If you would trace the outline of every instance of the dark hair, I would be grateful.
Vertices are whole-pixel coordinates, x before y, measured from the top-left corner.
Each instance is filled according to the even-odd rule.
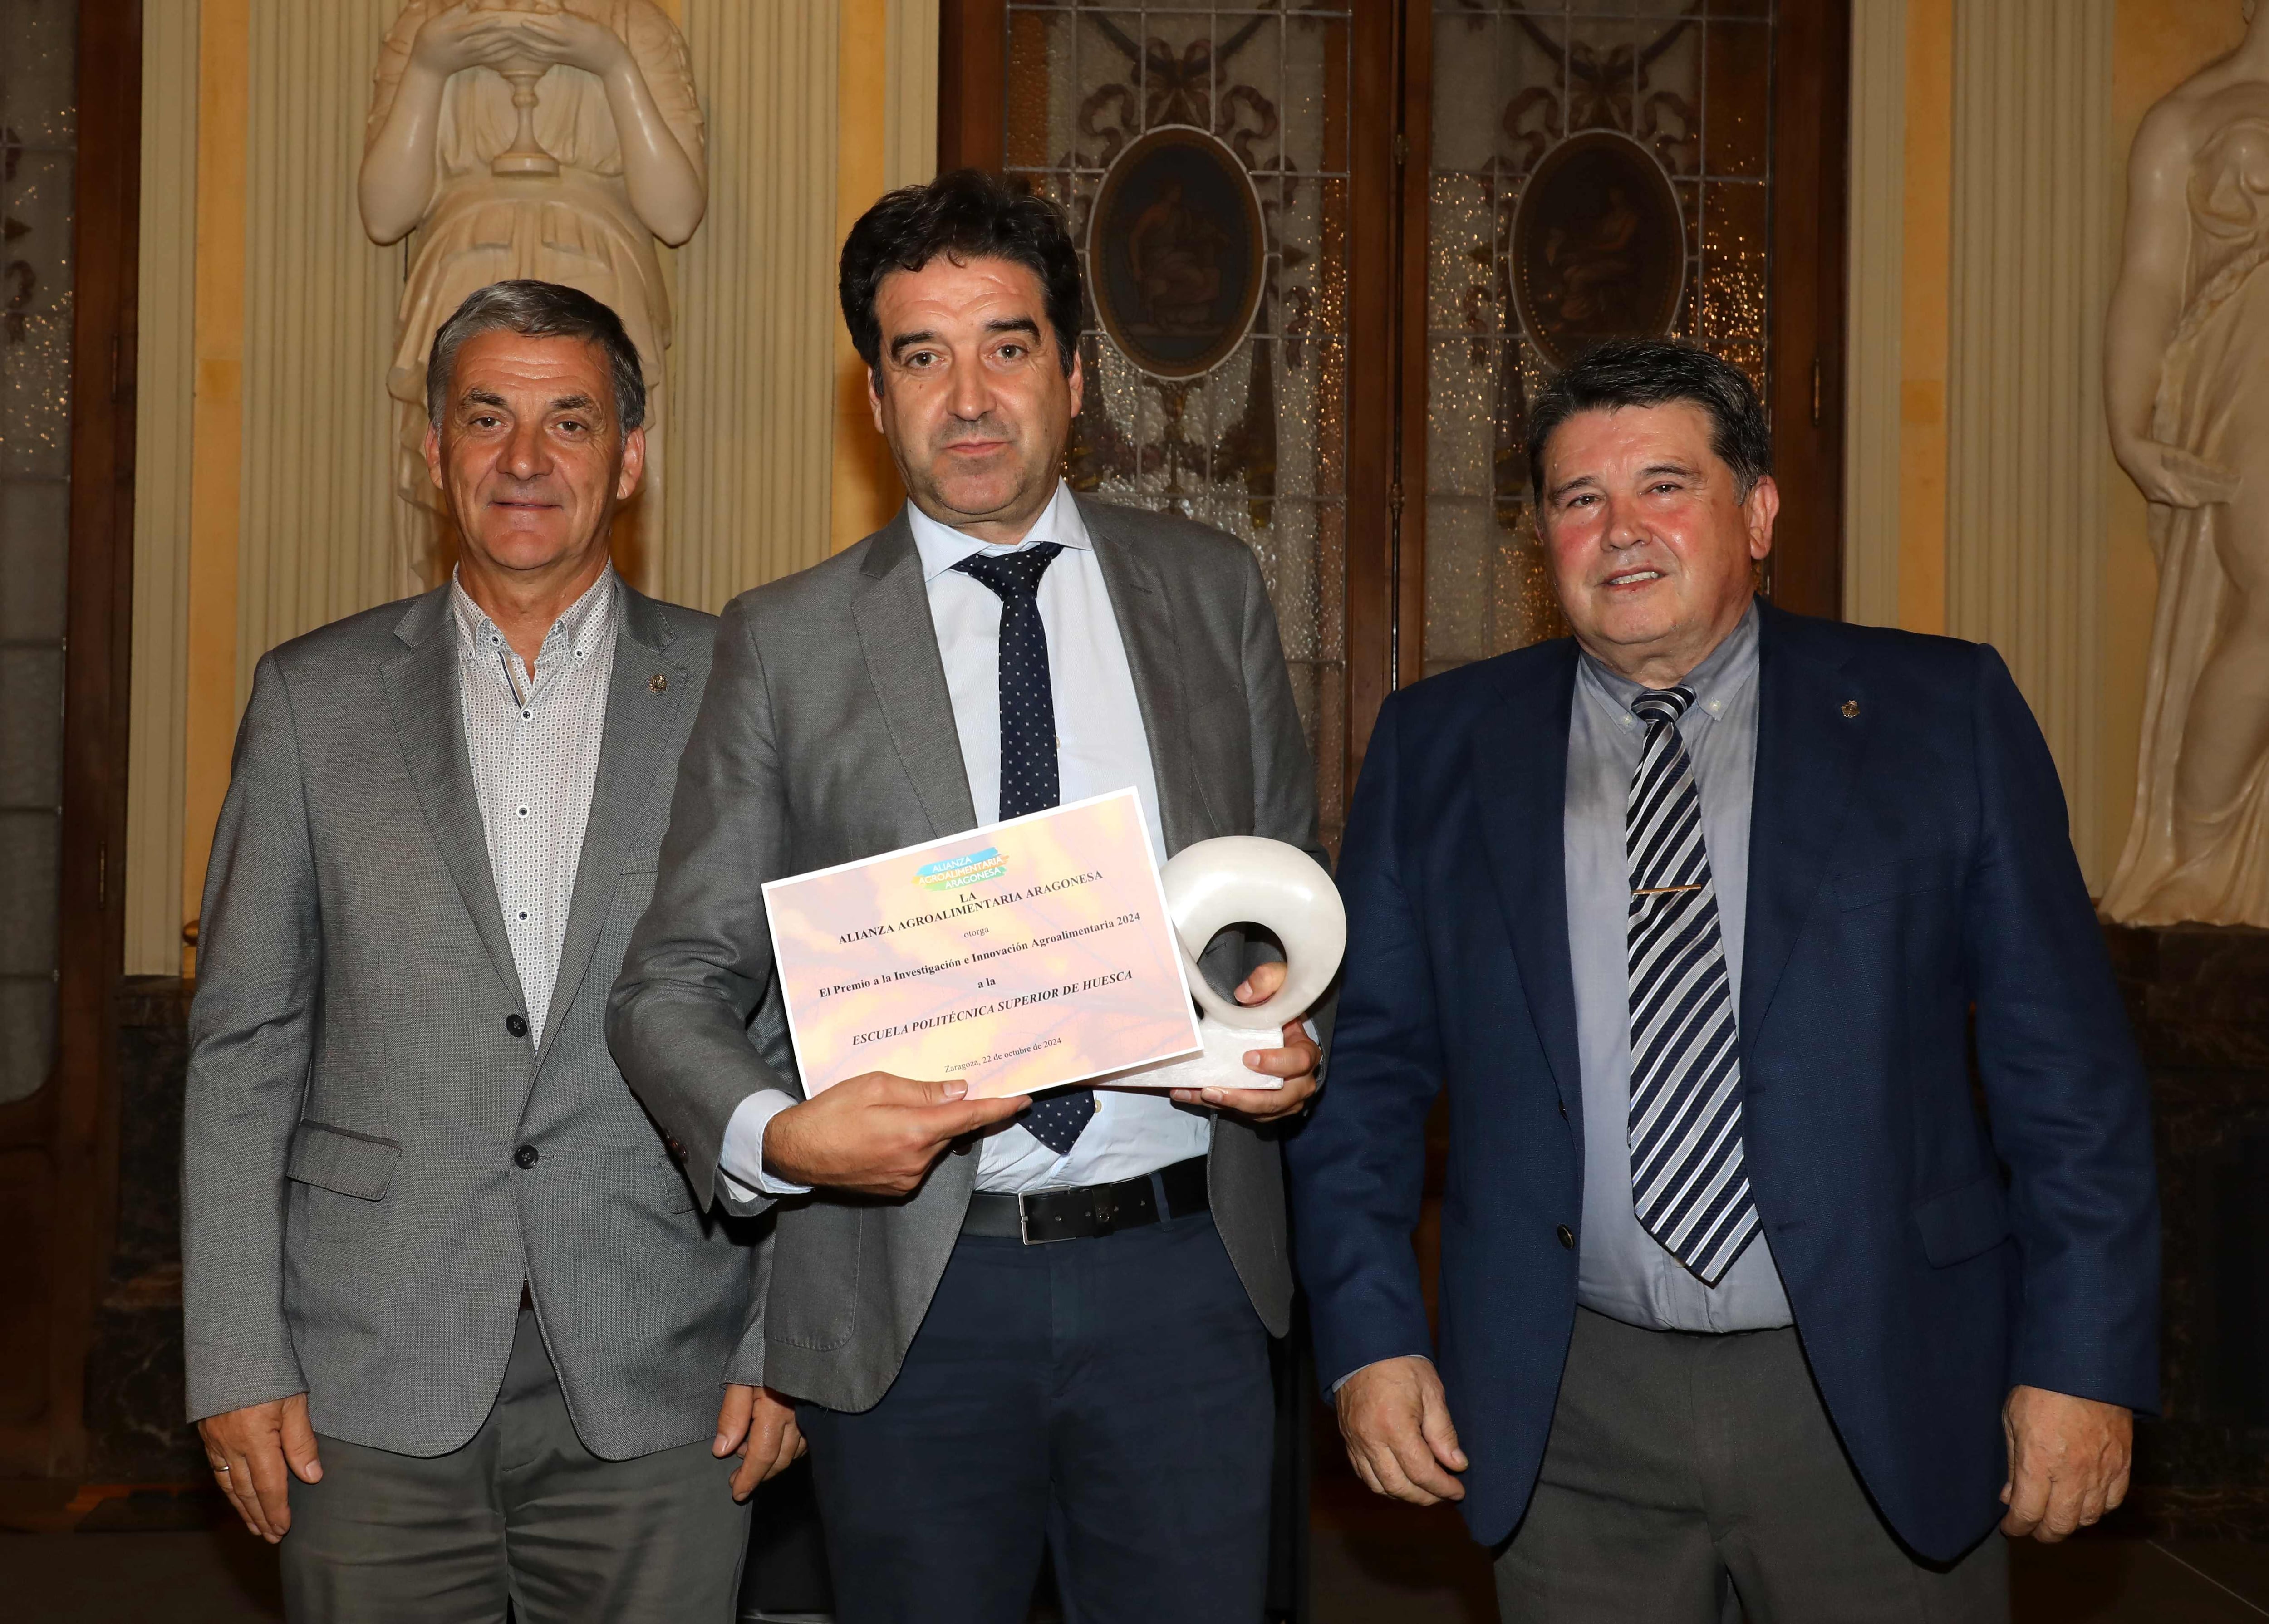
[[[437,429],[441,423],[455,357],[468,339],[485,332],[504,330],[531,337],[565,337],[596,344],[605,351],[612,376],[616,411],[620,432],[625,434],[644,424],[647,393],[637,351],[616,312],[603,302],[571,286],[532,279],[515,279],[494,283],[471,292],[437,330],[427,361],[425,386],[429,420]]]
[[[1657,339],[1611,339],[1592,348],[1547,385],[1530,409],[1526,450],[1534,489],[1540,502],[1544,495],[1544,455],[1549,438],[1568,418],[1581,412],[1689,402],[1709,413],[1713,427],[1711,449],[1735,476],[1737,493],[1744,499],[1771,470],[1771,439],[1762,404],[1747,374],[1727,362],[1689,343]]]
[[[1013,187],[997,175],[965,167],[886,194],[859,218],[846,240],[839,261],[839,290],[841,307],[855,351],[870,369],[878,368],[882,339],[874,306],[883,277],[894,270],[919,271],[942,253],[958,264],[977,258],[1003,259],[1031,270],[1042,287],[1046,315],[1067,375],[1074,365],[1083,307],[1078,256],[1061,211],[1051,201]]]

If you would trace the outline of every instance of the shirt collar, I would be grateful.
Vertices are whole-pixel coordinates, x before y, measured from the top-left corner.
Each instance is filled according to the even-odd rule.
[[[617,578],[610,565],[604,566],[593,586],[554,621],[538,651],[539,665],[571,648],[578,657],[588,658],[614,631],[617,596],[615,587]],[[452,572],[451,603],[458,630],[462,657],[503,650],[507,646],[494,622],[468,594],[455,572]]]
[[[1092,551],[1092,543],[1068,483],[1060,480],[1053,496],[1024,537],[1013,546],[992,546],[931,517],[909,500],[905,510],[920,559],[926,585],[965,558],[979,552],[1005,555],[1043,542],[1053,542],[1064,547]]]
[[[1695,702],[1681,725],[1699,724],[1718,717],[1755,676],[1758,667],[1759,618],[1754,598],[1734,629],[1679,683],[1695,692]],[[1588,652],[1579,650],[1579,668],[1587,685],[1625,727],[1638,725],[1630,710],[1630,702],[1645,690],[1644,685],[1614,672]]]

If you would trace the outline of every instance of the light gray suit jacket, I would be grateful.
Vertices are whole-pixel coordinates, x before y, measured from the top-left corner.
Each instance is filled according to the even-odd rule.
[[[595,792],[541,1052],[506,1028],[526,1009],[496,893],[462,731],[457,641],[445,589],[352,616],[280,646],[259,662],[206,884],[184,1126],[182,1196],[188,1409],[194,1419],[307,1389],[318,1432],[403,1454],[435,1456],[471,1438],[499,1391],[525,1275],[580,1437],[597,1455],[621,1459],[713,1436],[721,1379],[758,1361],[765,1255],[745,1222],[705,1218],[664,1139],[625,1086],[604,1043],[604,995],[650,894],[678,757],[708,675],[715,620],[625,590]]]
[[[611,1042],[625,1074],[659,1121],[688,1148],[694,1187],[721,1197],[715,1164],[732,1111],[754,1089],[800,1091],[770,953],[761,883],[973,828],[976,820],[917,550],[904,516],[826,563],[734,599],[719,630],[717,667],[687,747],[653,905],[638,928],[612,997]],[[1257,834],[1299,845],[1319,858],[1312,771],[1267,592],[1252,552],[1231,536],[1174,517],[1080,503],[1119,624],[1145,723],[1168,852],[1219,835]],[[893,1381],[958,1235],[979,1161],[966,1147],[943,1158],[917,1195],[900,1203],[817,1197],[782,1202],[766,1325],[765,1381],[839,1411],[870,1408]],[[1278,1132],[1223,1118],[1215,1131],[1208,1177],[1216,1225],[1257,1313],[1275,1335],[1289,1329],[1290,1295]],[[1224,940],[1206,967],[1228,986],[1264,950]]]

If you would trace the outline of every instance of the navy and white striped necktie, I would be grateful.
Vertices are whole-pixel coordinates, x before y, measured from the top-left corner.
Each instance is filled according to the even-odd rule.
[[[1634,1209],[1641,1226],[1705,1285],[1716,1286],[1755,1235],[1759,1222],[1746,1169],[1742,1133],[1737,1025],[1695,773],[1678,723],[1696,698],[1690,689],[1642,691],[1630,705],[1648,729],[1627,801],[1627,845],[1631,894],[1628,928],[1630,1042],[1629,1138]]]

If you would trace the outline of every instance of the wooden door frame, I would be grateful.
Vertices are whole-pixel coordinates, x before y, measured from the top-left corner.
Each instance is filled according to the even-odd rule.
[[[141,0],[81,0],[78,44],[67,602],[55,1061],[39,1092],[0,1109],[0,1155],[44,1157],[46,1235],[11,1239],[46,1254],[45,1303],[10,1303],[10,1313],[44,1313],[44,1404],[30,1417],[0,1427],[0,1473],[76,1478],[85,1466],[85,1368],[117,1219],[117,1003],[123,945],[123,867],[131,599],[142,32]]]
[[[1773,201],[1770,303],[1773,314],[1766,405],[1770,417],[1781,509],[1766,579],[1776,605],[1829,619],[1842,617],[1847,308],[1851,0],[1778,0],[1772,119]]]

